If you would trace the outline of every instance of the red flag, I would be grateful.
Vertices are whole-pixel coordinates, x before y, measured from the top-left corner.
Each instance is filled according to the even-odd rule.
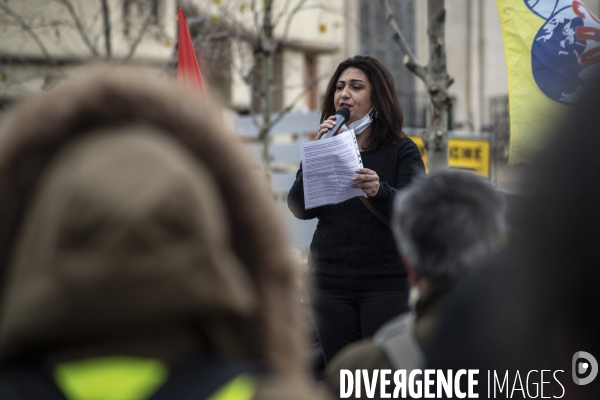
[[[177,74],[179,82],[192,82],[198,86],[202,92],[205,92],[204,84],[192,42],[186,18],[182,9],[178,8],[179,31],[178,48],[178,72]]]

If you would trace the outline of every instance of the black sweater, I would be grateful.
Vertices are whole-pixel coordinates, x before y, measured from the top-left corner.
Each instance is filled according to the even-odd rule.
[[[395,290],[406,288],[406,272],[398,254],[392,231],[381,221],[356,197],[335,205],[327,205],[305,211],[302,172],[301,165],[288,196],[288,206],[296,217],[302,219],[319,218],[310,248],[311,254],[310,268],[316,284],[321,289],[358,291]],[[374,170],[378,174],[380,181],[380,188],[376,196],[368,199],[381,213],[390,218],[395,193],[408,185],[416,175],[424,173],[424,165],[417,147],[410,138],[398,138],[391,144],[360,153],[364,167]]]

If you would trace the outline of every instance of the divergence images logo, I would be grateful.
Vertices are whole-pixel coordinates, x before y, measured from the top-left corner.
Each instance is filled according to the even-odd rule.
[[[578,385],[586,385],[592,382],[596,377],[598,373],[598,364],[595,358],[591,354],[584,351],[580,351],[575,353],[572,359],[572,373],[573,381]]]

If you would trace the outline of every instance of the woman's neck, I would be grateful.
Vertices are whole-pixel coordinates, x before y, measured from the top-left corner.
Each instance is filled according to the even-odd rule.
[[[361,152],[369,149],[366,147],[368,143],[368,139],[370,135],[372,128],[373,127],[369,126],[360,134],[356,136],[358,146]]]

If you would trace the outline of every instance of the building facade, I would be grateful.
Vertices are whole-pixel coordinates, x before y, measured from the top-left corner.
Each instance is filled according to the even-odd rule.
[[[276,113],[289,106],[293,110],[318,110],[328,80],[340,61],[358,52],[358,0],[328,0],[293,1],[274,0],[272,13],[273,37],[278,46],[273,59],[273,75],[271,79],[272,100],[271,110]],[[260,52],[257,48],[257,43],[264,35],[264,10],[260,2],[253,3],[257,9],[252,9],[250,3],[243,1],[188,0],[181,3],[193,23],[191,29],[201,63],[201,70],[215,91],[230,108],[242,114],[260,110],[260,105],[257,99],[261,92]]]
[[[36,92],[52,84],[54,80],[75,73],[80,66],[100,62],[141,64],[161,70],[173,60],[177,32],[176,9],[176,0],[103,0],[99,1],[77,0],[50,1],[44,0],[17,0],[0,2],[0,83],[0,101],[9,102],[21,96]]]

